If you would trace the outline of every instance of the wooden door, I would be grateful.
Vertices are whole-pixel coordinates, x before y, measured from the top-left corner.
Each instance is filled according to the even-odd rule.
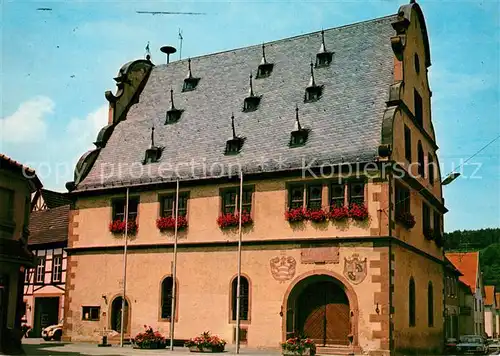
[[[348,336],[350,329],[350,310],[348,301],[344,291],[334,283],[326,281],[327,282],[318,282],[307,286],[298,298],[298,322],[299,330],[306,336],[312,339],[318,345],[349,345]]]
[[[121,321],[122,301],[122,297],[118,297],[114,299],[112,304],[111,321],[111,329],[119,333],[121,332]],[[129,302],[125,301],[124,318],[124,333],[128,333],[128,303]]]

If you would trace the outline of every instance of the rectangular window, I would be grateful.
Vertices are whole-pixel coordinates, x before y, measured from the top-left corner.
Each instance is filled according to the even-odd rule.
[[[422,98],[418,92],[414,89],[414,109],[415,119],[418,124],[423,128],[423,109]]]
[[[99,321],[100,317],[100,307],[98,306],[83,306],[82,309],[82,320],[91,321]]]
[[[424,234],[430,229],[430,210],[429,206],[425,203],[422,203],[422,226]]]
[[[428,173],[429,183],[432,185],[434,185],[435,175],[435,170],[433,157],[431,153],[428,153],[428,163],[427,161],[428,169]]]
[[[14,191],[9,189],[4,188],[0,188],[0,206],[2,207],[0,210],[0,220],[6,220],[10,221],[13,220],[14,204]]]
[[[434,211],[433,218],[434,226],[433,228],[435,233],[440,234],[441,234],[441,216],[438,212]]]
[[[45,280],[45,270],[46,260],[44,256],[38,257],[37,264],[35,272],[35,283],[39,284],[43,284]]]
[[[353,183],[349,183],[349,205],[354,204],[360,205],[364,205],[365,200],[364,197],[364,183],[362,182],[351,182]]]
[[[30,281],[30,275],[31,269],[27,268],[25,270],[25,277],[24,279],[25,283],[29,283]]]
[[[412,149],[411,136],[411,132],[410,128],[405,125],[404,128],[404,137],[405,151],[405,155],[406,159],[410,162],[412,162]]]
[[[399,183],[396,183],[395,188],[395,200],[396,198],[395,207],[395,211],[396,217],[401,215],[405,213],[409,213],[410,211],[410,190]]]
[[[321,209],[322,201],[322,185],[308,185],[307,188],[307,208],[313,210],[319,210]]]
[[[330,186],[330,206],[338,208],[339,207],[343,207],[345,204],[345,185],[341,183],[332,183]]]
[[[160,197],[161,213],[161,217],[175,217],[175,201],[176,193]],[[189,192],[183,192],[179,193],[178,216],[187,216],[187,208],[189,196]]]
[[[240,200],[239,195],[240,191],[239,187],[234,187],[236,188],[223,189],[222,194],[222,212],[225,214],[235,214],[239,212],[239,206]],[[253,188],[247,187],[243,187],[242,206],[242,211],[247,213],[251,213],[252,203]]]
[[[303,185],[298,185],[296,186],[292,186],[289,190],[289,205],[290,209],[303,208],[304,206],[304,190]]]
[[[113,211],[113,220],[118,220],[125,221],[126,199],[122,198],[114,199],[112,203]],[[128,221],[135,221],[137,217],[138,207],[139,203],[139,199],[135,197],[136,198],[129,198],[128,215]]]
[[[52,282],[61,282],[62,278],[62,255],[54,255],[52,262]]]

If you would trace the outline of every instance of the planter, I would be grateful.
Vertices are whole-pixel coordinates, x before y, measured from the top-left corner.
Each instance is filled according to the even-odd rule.
[[[283,356],[300,356],[298,355],[307,356],[314,356],[316,353],[316,351],[308,348],[309,349],[306,349],[301,353],[297,351],[295,351],[283,350],[282,353]]]
[[[366,206],[357,204],[352,204],[349,208],[349,217],[354,220],[359,221],[364,221],[368,218],[369,214]]]
[[[321,223],[326,221],[328,216],[326,212],[321,209],[319,210],[308,210],[307,213],[307,219],[315,223]]]
[[[411,213],[407,212],[408,213],[403,213],[399,214],[396,216],[396,220],[405,227],[405,228],[410,229],[414,227],[416,222],[414,217]]]
[[[221,229],[225,229],[238,227],[239,225],[239,215],[237,214],[232,214],[228,213],[230,214],[223,214],[218,217],[217,222],[217,223]],[[244,212],[242,215],[242,227],[248,226],[252,224],[253,222],[252,218],[251,218],[250,214]]]
[[[209,347],[205,347],[199,348],[196,346],[190,346],[188,348],[190,352],[205,353],[220,353],[224,352],[224,347],[220,348],[214,347],[215,348]]]
[[[294,208],[296,209],[291,209],[285,212],[285,219],[290,223],[297,223],[302,222],[307,219],[306,218],[306,211],[302,208]]]
[[[177,220],[173,217],[161,217],[156,220],[156,225],[158,229],[162,232],[173,231],[175,231],[175,220]],[[187,228],[188,224],[187,219],[185,216],[178,216],[177,221],[177,229],[180,230]]]
[[[111,221],[109,225],[109,231],[115,235],[124,234],[125,230],[125,222],[120,220],[114,220],[116,221]],[[138,224],[134,221],[128,221],[127,228],[127,233],[130,235],[134,235],[137,233],[138,229]]]
[[[136,344],[134,347],[136,349],[165,349],[166,347],[166,343],[164,342],[152,342],[148,343],[144,342],[139,345]]]

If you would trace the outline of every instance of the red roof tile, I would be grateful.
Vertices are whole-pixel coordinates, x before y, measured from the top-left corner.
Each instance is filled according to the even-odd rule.
[[[498,310],[500,310],[500,292],[498,292],[495,294],[496,300],[496,305]]]
[[[474,293],[476,289],[476,283],[478,274],[479,262],[479,252],[468,252],[466,253],[446,253],[445,255],[449,260],[463,275],[458,278],[470,287]]]
[[[489,285],[484,287],[485,291],[485,300],[484,304],[487,305],[493,305],[495,296],[495,287]]]

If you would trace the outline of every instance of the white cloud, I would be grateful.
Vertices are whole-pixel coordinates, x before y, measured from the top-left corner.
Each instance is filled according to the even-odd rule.
[[[53,101],[49,97],[43,96],[37,96],[26,101],[20,104],[17,110],[11,115],[0,119],[0,124],[2,135],[2,141],[13,143],[23,143],[39,141],[43,141],[46,135],[47,124],[45,120],[47,114],[52,114],[55,106]]]
[[[94,142],[101,128],[107,125],[108,119],[108,112],[109,108],[108,105],[103,105],[87,115],[84,119],[79,119],[75,118],[70,121],[67,127],[68,137],[71,137],[71,146],[80,148],[82,153],[90,149],[94,148],[93,142]]]

